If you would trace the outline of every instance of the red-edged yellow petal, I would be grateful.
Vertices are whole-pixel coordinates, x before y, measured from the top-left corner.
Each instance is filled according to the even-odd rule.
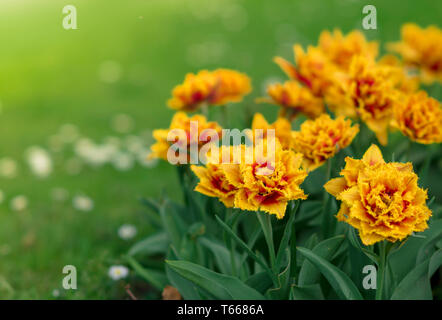
[[[339,194],[344,191],[347,187],[347,183],[345,178],[341,177],[339,178],[332,179],[325,184],[324,187],[327,192],[334,196],[338,199],[340,199]]]
[[[374,144],[372,144],[367,150],[364,155],[362,159],[365,163],[371,166],[380,163],[385,163],[381,152],[378,146]]]

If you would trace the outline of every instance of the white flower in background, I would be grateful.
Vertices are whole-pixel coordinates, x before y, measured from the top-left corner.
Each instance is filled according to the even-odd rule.
[[[26,196],[22,195],[19,195],[11,199],[10,204],[10,206],[11,210],[16,211],[21,211],[25,210],[28,206],[28,200]]]
[[[114,280],[119,280],[125,278],[129,274],[129,270],[127,267],[120,265],[110,266],[108,273],[109,277],[113,279]]]
[[[51,174],[53,166],[52,164],[52,160],[48,152],[44,149],[40,147],[35,146],[29,148],[27,152],[27,161],[30,167],[32,172],[37,176],[41,178],[45,178]]]
[[[82,157],[86,157],[87,155],[93,147],[94,144],[93,143],[90,139],[86,138],[82,138],[78,140],[77,140],[74,146],[74,151],[78,156]]]
[[[1,190],[0,191],[0,204],[3,203],[3,202],[5,198],[4,192]]]
[[[118,151],[118,147],[113,144],[103,144],[99,145],[86,138],[82,138],[75,143],[74,150],[78,157],[82,159],[87,163],[95,167],[103,165],[111,160]]]
[[[119,152],[121,153],[116,154],[112,160],[112,163],[115,168],[120,171],[126,171],[132,169],[134,165],[134,159],[132,155],[128,153],[123,152]]]
[[[93,209],[94,205],[94,204],[93,200],[86,196],[82,195],[78,195],[73,198],[73,204],[74,208],[80,211],[89,211]]]
[[[59,289],[54,289],[52,292],[52,296],[56,298],[58,298],[60,296],[60,292]]]
[[[104,139],[104,143],[108,145],[111,145],[117,148],[120,148],[122,144],[121,138],[113,136],[108,136]]]
[[[144,143],[142,138],[138,136],[130,135],[125,138],[125,145],[127,146],[127,150],[134,154],[138,154],[140,152],[145,150],[146,148],[145,143]]]
[[[135,226],[130,224],[123,224],[118,230],[118,234],[121,239],[125,240],[129,240],[136,236],[137,232],[137,230]]]
[[[0,176],[7,178],[12,178],[16,177],[17,173],[17,164],[15,160],[11,158],[7,157],[0,159]]]
[[[80,135],[79,132],[78,128],[74,125],[68,123],[61,126],[59,130],[59,136],[63,142],[67,143],[71,143],[78,139]]]
[[[127,133],[131,131],[133,129],[134,125],[134,121],[132,117],[126,114],[116,114],[118,115],[114,116],[111,122],[112,129],[119,133]]]
[[[118,81],[121,77],[122,73],[122,68],[120,64],[118,62],[114,61],[103,61],[99,67],[98,74],[99,78],[102,82],[109,83],[114,83]]]
[[[138,155],[138,160],[139,164],[143,166],[148,168],[152,168],[156,166],[158,163],[158,159],[155,158],[150,160],[149,155],[151,152],[150,150],[146,150],[145,152],[140,152]]]
[[[69,192],[65,189],[60,187],[55,187],[57,188],[53,188],[51,192],[51,196],[53,200],[58,202],[62,202],[67,200],[69,196]]]

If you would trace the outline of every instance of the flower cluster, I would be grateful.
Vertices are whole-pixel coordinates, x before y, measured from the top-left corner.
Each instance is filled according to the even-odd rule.
[[[332,33],[326,31],[322,32],[319,38],[319,43],[317,47],[313,46],[309,46],[306,51],[299,45],[294,45],[295,65],[294,65],[282,58],[276,56],[275,61],[281,68],[291,79],[300,83],[311,91],[314,96],[322,99],[326,96],[328,91],[336,82],[335,75],[347,72],[354,56],[363,56],[374,60],[378,53],[378,46],[377,42],[367,42],[362,33],[358,31],[354,31],[345,36],[338,29]]]
[[[402,41],[397,43],[393,43],[389,45],[390,50],[397,52],[401,55],[405,63],[411,67],[419,68],[420,76],[422,82],[429,84],[435,81],[442,82],[442,30],[435,26],[430,26],[424,29],[415,24],[409,23],[403,26],[401,31],[402,37]]]
[[[332,179],[324,185],[325,189],[337,199],[342,201],[341,207],[337,215],[338,220],[347,222],[359,231],[360,238],[365,245],[370,245],[385,239],[392,242],[403,239],[414,232],[426,230],[427,222],[431,215],[430,209],[426,206],[427,192],[419,187],[417,183],[418,178],[414,171],[411,163],[385,163],[379,148],[373,144],[366,152],[361,161],[346,157],[346,166],[341,172],[342,177]]]
[[[383,145],[388,144],[388,132],[391,128],[392,120],[401,101],[406,100],[408,95],[413,95],[418,89],[419,84],[418,77],[411,75],[405,66],[410,64],[410,56],[419,56],[419,65],[423,70],[430,69],[435,73],[440,72],[441,67],[440,46],[441,41],[435,41],[442,32],[433,26],[423,31],[417,27],[405,25],[403,33],[406,39],[412,38],[409,34],[415,35],[415,52],[410,54],[412,42],[400,43],[393,47],[399,50],[404,57],[404,63],[391,55],[386,55],[377,61],[378,51],[378,42],[368,42],[360,31],[354,31],[344,36],[339,30],[321,32],[317,46],[309,46],[306,51],[299,45],[294,45],[295,65],[279,57],[275,58],[276,62],[291,80],[283,84],[275,84],[269,85],[267,90],[272,102],[282,107],[280,115],[291,119],[299,113],[304,114],[310,118],[315,118],[325,112],[324,103],[338,116],[357,118],[364,122],[370,130],[374,132],[379,142]],[[423,61],[432,65],[423,65]],[[424,40],[424,34],[429,38]]]
[[[192,166],[191,168],[200,180],[195,190],[212,197],[217,197],[228,207],[233,207],[251,211],[261,210],[270,214],[275,214],[279,219],[283,218],[289,200],[306,199],[306,196],[300,186],[308,174],[301,168],[302,156],[289,150],[283,150],[278,140],[275,139],[275,148],[265,148],[266,140],[261,141],[263,154],[256,152],[258,146],[243,146],[232,147],[227,150],[236,153],[240,161],[236,163],[214,163],[215,158],[204,167]],[[227,152],[223,150],[220,154]]]
[[[172,97],[168,102],[169,107],[173,109],[185,111],[196,111],[202,104],[211,105],[223,105],[232,102],[238,102],[251,91],[250,78],[246,75],[233,70],[223,69],[218,69],[213,71],[202,70],[197,74],[190,73],[186,75],[184,82],[173,89]]]
[[[153,131],[153,135],[157,142],[151,146],[151,158],[161,158],[167,161],[171,151],[176,156],[178,156],[178,164],[189,163],[191,145],[195,145],[198,151],[204,142],[213,141],[210,139],[220,139],[222,136],[222,128],[215,122],[208,122],[205,116],[197,114],[189,117],[183,112],[177,112],[172,119],[169,129],[158,129]],[[209,129],[216,133],[215,137],[208,136]],[[192,127],[192,123],[197,124]]]
[[[332,158],[339,150],[347,147],[352,141],[359,131],[359,125],[352,126],[350,120],[345,120],[344,116],[336,119],[331,119],[329,115],[325,114],[314,120],[308,120],[303,123],[299,131],[292,132],[293,148],[295,151],[303,154],[303,167],[309,171],[314,170],[326,162],[326,160]]]

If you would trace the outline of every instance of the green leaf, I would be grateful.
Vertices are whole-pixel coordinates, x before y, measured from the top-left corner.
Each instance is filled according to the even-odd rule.
[[[263,212],[257,212],[256,215],[261,225],[266,242],[268,247],[271,267],[276,271],[276,259],[274,246],[273,231],[271,219],[272,219],[271,215],[267,213]]]
[[[325,240],[316,245],[312,250],[314,254],[326,260],[330,260],[342,244],[345,236],[340,235]],[[312,262],[308,261],[304,261],[299,274],[298,285],[303,286],[310,285],[318,282],[320,277],[320,271],[314,267]]]
[[[128,254],[132,256],[138,254],[142,254],[148,256],[166,252],[170,241],[166,232],[159,232],[148,237],[134,244],[129,250]]]
[[[393,275],[396,283],[400,283],[405,277],[408,273],[416,267],[416,259],[420,256],[419,251],[424,248],[426,241],[431,241],[432,237],[436,234],[440,233],[442,229],[442,219],[438,219],[436,220],[430,220],[429,226],[430,227],[421,234],[427,237],[425,239],[412,237],[408,237],[400,247],[392,253],[390,255],[388,259],[392,267]],[[424,260],[429,258],[428,254],[424,259]]]
[[[178,249],[180,247],[182,236],[186,233],[187,229],[184,222],[174,209],[170,202],[166,201],[163,206],[160,207],[160,213],[162,224],[168,235],[173,245]]]
[[[172,269],[185,278],[191,281],[211,294],[218,299],[231,300],[265,300],[264,296],[254,289],[246,285],[237,278],[214,272],[208,269],[190,262],[177,260],[173,261],[168,260],[166,262]]]
[[[297,201],[294,208],[292,210],[288,210],[288,214],[290,215],[285,227],[282,239],[281,239],[277,254],[276,261],[276,269],[278,273],[280,271],[282,259],[285,251],[288,247],[289,243],[292,233],[292,231],[295,227],[294,223],[296,215],[296,213],[298,209],[300,201]],[[289,203],[289,207],[293,204]]]
[[[299,213],[296,217],[296,224],[301,224],[307,221],[311,221],[313,217],[317,216],[321,211],[322,207],[322,201],[318,200],[311,200],[309,201],[305,201],[301,204],[299,209]]]
[[[259,258],[248,246],[245,242],[238,237],[229,226],[224,223],[218,216],[215,216],[218,222],[231,238],[235,240],[247,253],[254,261],[263,267],[263,269],[267,271],[272,278],[276,284],[276,280],[273,273],[263,259]]]
[[[391,297],[392,300],[423,300],[432,299],[432,295],[431,288],[429,283],[428,274],[428,270],[430,259],[427,259],[416,267],[409,273],[405,277],[399,284],[394,291]]]
[[[167,276],[170,282],[179,292],[184,299],[189,300],[197,300],[202,298],[195,284],[188,280],[184,278],[176,272],[166,264],[165,267]],[[180,258],[176,253],[171,247],[168,252],[167,259],[173,259],[175,260]]]
[[[128,262],[132,267],[138,275],[139,275],[147,281],[153,286],[160,291],[162,291],[167,284],[168,282],[166,275],[162,272],[145,268],[134,259],[133,257],[127,256],[126,258]]]
[[[160,205],[154,200],[147,198],[141,198],[140,201],[141,203],[150,209],[145,211],[147,217],[152,224],[157,227],[161,227],[161,220],[159,215],[160,209]]]
[[[361,300],[362,296],[355,285],[347,275],[335,266],[323,258],[319,256],[312,251],[305,248],[297,247],[298,251],[320,271],[328,281],[338,295],[341,299],[356,300]]]
[[[275,299],[279,300],[288,298],[290,291],[290,284],[291,280],[290,275],[291,265],[290,248],[286,248],[285,253],[287,257],[288,262],[286,268],[279,274],[278,275],[278,287],[269,289],[267,294],[271,299]]]
[[[433,275],[439,268],[442,264],[442,249],[440,249],[436,251],[431,258],[429,264],[428,279],[430,279]]]
[[[269,276],[267,272],[263,271],[258,273],[257,273],[248,278],[245,282],[245,284],[255,289],[261,293],[264,294],[272,285],[272,280]]]
[[[363,253],[372,261],[378,265],[379,263],[379,258],[375,253],[370,251],[366,248],[364,248],[360,241],[359,237],[356,234],[356,230],[352,227],[350,227],[348,231],[348,237],[349,241],[354,247],[358,249]]]
[[[321,288],[319,284],[311,284],[313,285],[301,286],[292,286],[290,296],[290,300],[324,300],[324,296],[322,292]]]
[[[230,251],[223,245],[205,237],[200,237],[198,241],[205,247],[209,249],[213,254],[215,258],[216,264],[220,270],[224,274],[232,274],[232,266],[230,262]],[[236,255],[238,261],[240,257]]]
[[[159,214],[160,210],[160,206],[155,200],[148,198],[141,198],[140,200],[142,204],[143,204],[154,212],[158,214]]]
[[[419,250],[416,259],[416,264],[418,264],[422,262],[432,253],[435,248],[437,242],[442,239],[442,229],[438,232],[427,238]]]

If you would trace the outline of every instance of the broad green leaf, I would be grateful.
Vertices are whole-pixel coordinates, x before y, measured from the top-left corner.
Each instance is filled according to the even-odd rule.
[[[257,212],[256,215],[261,225],[261,227],[263,231],[264,237],[266,241],[269,252],[269,255],[271,263],[271,267],[276,271],[276,257],[274,245],[273,231],[271,219],[272,219],[271,215],[267,213],[263,212]]]
[[[289,218],[286,224],[283,235],[282,239],[281,239],[277,254],[276,261],[276,269],[279,273],[284,252],[288,247],[291,237],[293,242],[292,234],[294,230],[295,226],[294,222],[299,205],[300,201],[297,201],[293,208],[290,209],[292,210],[287,210],[289,215]],[[289,203],[289,206],[292,206],[292,203]]]
[[[322,207],[322,201],[316,200],[312,200],[310,201],[303,201],[301,205],[300,206],[299,212],[296,217],[296,222],[297,224],[301,224],[306,221],[310,221],[313,217],[317,216],[321,211]]]
[[[263,259],[257,256],[244,241],[237,236],[230,227],[223,222],[218,216],[215,216],[218,222],[231,238],[235,240],[246,252],[249,256],[250,257],[257,263],[273,277],[273,280],[276,284],[276,280],[273,273]]]
[[[314,254],[326,260],[330,260],[338,249],[342,244],[345,237],[341,235],[339,236],[333,237],[325,240],[316,245],[312,250]],[[320,271],[314,267],[312,262],[305,260],[301,268],[298,278],[298,285],[303,286],[310,285],[318,282],[320,277]]]
[[[422,262],[428,258],[432,253],[435,249],[436,243],[442,239],[442,230],[441,228],[438,232],[427,238],[419,250],[417,256],[416,260],[416,264],[418,264]]]
[[[423,300],[432,299],[432,295],[431,288],[428,277],[428,270],[430,259],[427,259],[412,270],[399,284],[394,291],[391,297],[392,300]]]
[[[188,280],[184,278],[176,272],[166,264],[165,266],[166,272],[168,279],[172,285],[176,288],[184,299],[189,300],[197,300],[202,298],[195,284]],[[167,259],[171,259],[175,260],[180,258],[172,248],[170,248],[167,255]]]
[[[324,300],[324,296],[322,292],[322,290],[319,284],[312,284],[314,285],[300,286],[291,286],[290,300]]]
[[[253,275],[245,281],[245,284],[255,289],[259,292],[263,294],[273,285],[272,280],[269,276],[267,272],[263,271]]]
[[[170,242],[168,236],[165,232],[159,232],[148,237],[134,244],[130,249],[128,253],[130,255],[142,254],[148,256],[166,252]]]
[[[145,213],[150,222],[156,227],[161,227],[161,220],[159,215],[160,209],[160,205],[154,200],[147,198],[141,198],[140,201],[141,203],[150,209],[151,210],[146,210]]]
[[[356,234],[356,230],[352,227],[351,226],[348,230],[348,238],[350,243],[356,248],[357,248],[364,254],[372,261],[378,265],[379,263],[379,257],[374,253],[370,251],[366,248],[364,248],[360,241],[359,237]]]
[[[153,270],[145,268],[134,259],[133,257],[127,256],[126,258],[128,262],[132,267],[138,275],[139,275],[147,281],[153,286],[161,292],[168,283],[167,277],[164,273],[157,270]]]
[[[315,232],[311,234],[311,235],[306,241],[303,246],[304,247],[311,250],[319,243],[319,240],[318,233]],[[297,258],[297,266],[301,268],[305,260],[304,256],[300,255],[298,255]]]
[[[237,278],[214,272],[201,266],[190,262],[177,260],[173,261],[168,260],[166,262],[172,269],[185,278],[191,281],[217,298],[227,300],[265,300],[264,296],[254,289],[246,285]]]
[[[305,248],[297,247],[298,251],[320,271],[328,281],[338,295],[341,299],[354,300],[361,300],[362,296],[355,285],[347,275],[335,266],[323,258],[319,256],[312,251]]]
[[[272,299],[276,299],[278,300],[283,299],[287,299],[289,295],[290,289],[290,283],[291,279],[290,274],[291,266],[290,249],[286,247],[285,254],[286,255],[288,262],[286,268],[279,274],[278,275],[278,287],[269,289],[267,294]]]
[[[430,279],[433,275],[440,267],[442,264],[442,249],[438,249],[433,255],[430,260],[429,265],[428,278]]]
[[[184,222],[174,209],[172,205],[167,200],[160,208],[160,213],[162,224],[168,235],[172,243],[177,249],[180,248],[182,236],[186,233],[187,229]]]
[[[389,259],[389,263],[391,264],[394,278],[396,283],[400,283],[408,273],[416,267],[416,260],[419,255],[419,251],[423,248],[424,244],[436,234],[441,232],[442,228],[442,219],[430,221],[428,229],[424,232],[419,234],[426,236],[424,238],[408,237],[405,242],[401,247],[390,254]],[[423,258],[427,260],[431,256],[427,256]]]
[[[160,205],[155,200],[148,198],[141,198],[140,202],[149,208],[154,212],[158,214],[160,213]]]
[[[224,274],[232,274],[231,255],[229,250],[223,245],[205,237],[200,237],[198,241],[205,247],[209,249],[213,254],[215,258],[216,264],[220,270]],[[235,255],[236,261],[239,261],[240,257],[238,254]]]

